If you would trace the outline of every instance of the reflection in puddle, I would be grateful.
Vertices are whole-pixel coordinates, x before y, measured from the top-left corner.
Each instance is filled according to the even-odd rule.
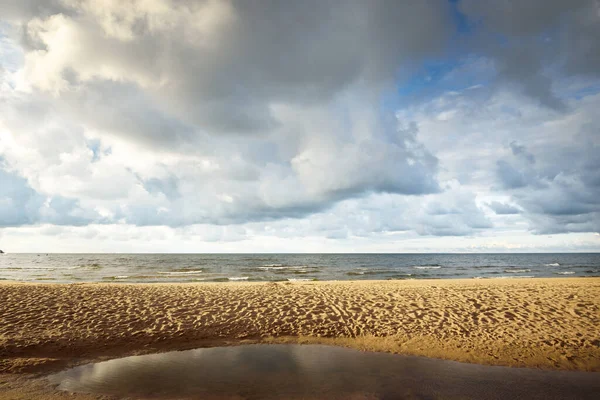
[[[538,399],[591,398],[600,391],[600,373],[591,373],[522,369],[484,366],[431,359],[361,351],[321,345],[247,345],[243,346],[210,348],[130,357],[81,366],[50,376],[49,380],[63,390],[140,398],[181,399],[211,399],[215,398],[248,399],[317,399],[389,399],[408,398],[431,399],[444,398],[517,398]]]

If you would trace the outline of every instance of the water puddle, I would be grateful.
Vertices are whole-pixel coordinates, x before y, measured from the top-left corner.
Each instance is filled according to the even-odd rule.
[[[593,399],[600,391],[600,373],[591,373],[494,367],[423,358],[368,352],[322,345],[246,345],[242,346],[209,348],[130,357],[81,366],[50,376],[48,380],[62,390],[141,399],[393,399],[457,399],[461,398],[500,399],[518,398],[529,399]]]

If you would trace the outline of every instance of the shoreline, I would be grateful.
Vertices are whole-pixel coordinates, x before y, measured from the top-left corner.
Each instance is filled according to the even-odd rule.
[[[82,363],[132,355],[223,345],[254,343],[296,343],[337,345],[358,349],[446,359],[480,364],[600,372],[600,278],[550,278],[492,279],[454,279],[379,281],[335,281],[264,283],[245,282],[211,283],[85,283],[67,284],[12,282],[0,281],[0,373],[8,387],[27,385],[28,378]]]
[[[257,280],[235,279],[227,281],[215,280],[164,281],[153,281],[149,282],[143,281],[112,280],[90,281],[53,281],[44,279],[38,280],[26,280],[0,279],[0,286],[5,285],[24,285],[57,286],[97,285],[120,286],[178,286],[201,285],[270,285],[311,284],[356,283],[361,284],[398,282],[396,283],[427,282],[431,283],[440,282],[451,282],[455,283],[485,281],[501,282],[508,281],[579,280],[600,280],[600,275],[577,276],[557,274],[552,276],[540,276],[518,275],[494,276],[486,277],[482,276],[462,278],[413,278],[367,279],[315,279],[291,278],[279,280]]]

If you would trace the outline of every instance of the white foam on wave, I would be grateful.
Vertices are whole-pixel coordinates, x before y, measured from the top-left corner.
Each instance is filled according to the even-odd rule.
[[[311,279],[305,278],[288,278],[287,280],[291,282],[304,281],[311,281]]]
[[[224,276],[214,276],[210,275],[212,276],[197,277],[193,277],[189,279],[192,281],[220,281],[227,280],[228,278]]]
[[[92,263],[90,264],[82,264],[74,266],[63,268],[66,269],[89,269],[93,270],[102,269],[103,267],[101,264],[97,263]]]
[[[533,278],[536,276],[530,275],[515,275],[513,276],[507,276],[489,277],[492,279],[511,279],[528,278]]]
[[[575,274],[575,272],[573,271],[558,271],[560,272],[556,272],[556,274],[563,275],[568,275]]]
[[[507,273],[520,273],[531,272],[531,269],[505,269],[504,272]]]
[[[126,275],[117,275],[119,276],[115,276],[112,278],[117,279],[126,279],[130,277]]]
[[[413,266],[413,268],[418,269],[424,269],[422,270],[429,269],[440,269],[441,267],[442,266],[427,265],[425,266]]]
[[[245,281],[249,279],[249,277],[228,277],[227,279],[230,281]]]
[[[46,266],[47,267],[41,266],[36,266],[34,267],[26,266],[24,267],[10,267],[2,268],[0,269],[9,270],[17,270],[30,271],[28,270],[35,271],[39,270],[50,271],[54,271],[58,269],[75,269],[70,267],[66,267]]]
[[[188,271],[167,271],[165,272],[161,271],[157,272],[158,274],[167,275],[190,275],[203,273],[203,270],[192,270]]]
[[[314,268],[318,268],[316,267],[312,267],[304,265],[296,266],[290,266],[278,265],[274,264],[272,265],[266,265],[259,267],[258,268],[258,269],[265,270],[302,270]]]
[[[560,264],[558,263],[550,263],[546,264],[543,265],[547,266],[560,266]]]

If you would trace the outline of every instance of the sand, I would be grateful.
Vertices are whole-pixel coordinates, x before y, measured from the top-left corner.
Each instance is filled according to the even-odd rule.
[[[144,353],[215,345],[262,342],[319,343],[493,365],[588,371],[600,371],[600,278],[554,278],[550,279],[365,281],[272,283],[140,284],[40,284],[0,283],[0,392],[22,387],[27,374],[52,371],[81,362]]]

